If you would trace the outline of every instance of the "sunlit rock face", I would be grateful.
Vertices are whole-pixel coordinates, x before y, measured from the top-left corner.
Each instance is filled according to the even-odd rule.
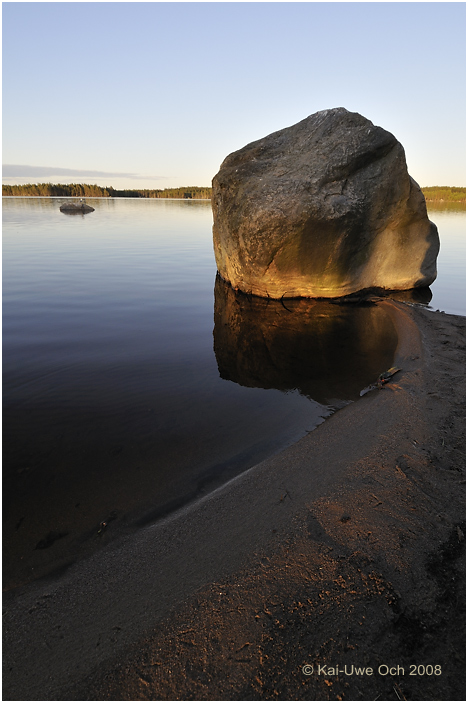
[[[341,305],[322,300],[297,299],[280,301],[264,299],[236,292],[217,275],[215,287],[214,330],[214,349],[221,377],[247,387],[272,388],[288,392],[294,389],[320,403],[334,405],[336,401],[357,399],[361,390],[377,379],[380,373],[392,366],[397,342],[397,335],[391,319],[385,310],[374,305]]]
[[[338,297],[369,288],[403,290],[430,285],[435,279],[439,240],[436,226],[428,220],[424,197],[418,185],[408,174],[403,147],[393,135],[356,113],[338,108],[315,113],[297,124],[252,143],[227,157],[213,180],[212,204],[214,219],[213,234],[215,256],[219,274],[236,289],[264,297]]]

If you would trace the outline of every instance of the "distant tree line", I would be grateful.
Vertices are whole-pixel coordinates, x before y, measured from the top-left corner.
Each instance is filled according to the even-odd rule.
[[[2,185],[2,191],[3,195],[10,196],[57,196],[80,197],[109,197],[109,193],[108,189],[96,185],[82,184],[70,184],[66,185],[46,183],[38,184],[12,185]]]
[[[186,187],[159,189],[149,190],[151,189],[138,189],[116,190],[111,187],[106,188],[110,197],[125,197],[148,198],[177,198],[200,199],[211,199],[211,187],[186,186]]]
[[[13,185],[2,185],[2,191],[4,196],[53,196],[76,197],[116,197],[149,198],[175,198],[198,199],[210,199],[212,188],[208,187],[189,186],[185,187],[160,189],[129,189],[121,190],[103,186],[84,184],[60,184],[43,183],[39,184]],[[461,202],[466,201],[466,187],[432,186],[434,187],[423,187],[422,191],[427,201],[440,201]]]
[[[77,197],[123,197],[146,198],[175,198],[198,199],[211,199],[211,187],[204,187],[190,186],[177,188],[155,189],[133,189],[119,190],[112,187],[104,187],[96,185],[82,184],[60,184],[42,183],[40,184],[12,185],[2,185],[2,192],[4,196],[54,196]]]
[[[421,189],[425,197],[426,201],[440,201],[461,202],[466,201],[466,187],[437,186],[431,187],[424,187]]]

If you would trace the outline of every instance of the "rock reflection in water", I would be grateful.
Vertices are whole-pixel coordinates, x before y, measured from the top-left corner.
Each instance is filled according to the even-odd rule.
[[[215,284],[214,349],[221,378],[232,381],[246,387],[275,388],[286,392],[294,389],[320,403],[333,405],[345,400],[359,399],[359,392],[392,365],[397,342],[397,335],[390,316],[382,309],[373,304],[338,304],[327,301],[306,299],[272,300],[246,295],[235,291],[217,275]]]

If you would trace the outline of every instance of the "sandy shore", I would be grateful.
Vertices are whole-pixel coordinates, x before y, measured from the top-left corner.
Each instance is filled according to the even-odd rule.
[[[402,369],[387,386],[344,408],[294,446],[249,470],[197,503],[76,564],[56,580],[37,582],[4,596],[4,700],[406,700],[464,700],[464,607],[465,379],[465,318],[431,312],[418,306],[380,301],[391,314],[400,339],[395,364]],[[313,674],[304,675],[302,666],[313,665]],[[357,673],[356,667],[371,669],[373,673]]]

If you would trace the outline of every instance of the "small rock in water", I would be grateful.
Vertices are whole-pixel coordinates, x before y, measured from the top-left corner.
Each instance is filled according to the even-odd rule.
[[[60,208],[61,213],[62,212],[75,214],[73,213],[80,213],[82,214],[92,212],[96,209],[83,202],[74,203],[70,202],[68,203],[64,203]]]

